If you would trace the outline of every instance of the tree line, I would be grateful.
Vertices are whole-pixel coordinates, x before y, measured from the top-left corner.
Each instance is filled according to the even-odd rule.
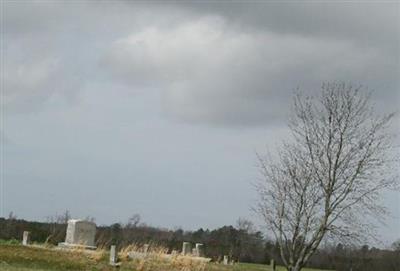
[[[235,226],[225,226],[212,230],[201,228],[195,231],[186,231],[179,229],[173,230],[153,227],[140,222],[140,216],[135,215],[126,223],[116,223],[109,225],[98,226],[96,233],[96,246],[108,248],[111,244],[115,244],[120,248],[133,244],[140,245],[147,244],[166,247],[170,253],[174,250],[181,250],[183,242],[201,243],[205,245],[206,256],[211,258],[215,261],[220,261],[223,255],[229,255],[231,259],[237,262],[261,263],[268,264],[272,258],[279,264],[281,264],[279,244],[273,241],[256,229],[250,221],[240,218]],[[394,243],[391,249],[370,248],[366,246],[361,247],[345,246],[341,244],[320,247],[309,261],[308,266],[318,268],[336,270],[356,270],[382,270],[395,271],[400,270],[400,241]],[[45,243],[55,245],[64,241],[67,225],[67,220],[71,217],[67,211],[64,215],[56,217],[49,217],[47,222],[37,222],[18,219],[12,215],[7,218],[0,218],[0,239],[6,240],[15,239],[20,240],[24,231],[30,231],[32,242]]]

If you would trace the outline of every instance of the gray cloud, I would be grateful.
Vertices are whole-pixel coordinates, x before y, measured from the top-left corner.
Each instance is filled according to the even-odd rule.
[[[123,80],[128,84],[141,86],[146,85],[160,88],[163,92],[165,107],[168,112],[177,117],[189,121],[203,121],[211,123],[244,124],[265,123],[270,120],[283,119],[285,111],[280,106],[286,103],[295,87],[318,90],[322,81],[340,81],[360,83],[375,86],[383,86],[389,92],[394,92],[398,84],[396,78],[398,63],[378,47],[360,47],[350,40],[335,40],[325,38],[263,31],[249,32],[239,32],[231,27],[223,17],[204,17],[196,21],[190,22],[169,30],[153,27],[144,29],[114,43],[106,58],[107,66],[118,80]]]
[[[367,3],[363,4],[273,3],[172,3],[168,5],[125,2],[92,4],[85,2],[70,4],[16,3],[7,3],[5,21],[5,104],[13,110],[39,108],[53,92],[73,97],[85,83],[95,80],[110,80],[117,84],[124,84],[135,90],[153,88],[163,94],[162,106],[168,116],[179,120],[220,124],[256,124],[279,120],[285,117],[285,111],[281,110],[295,87],[317,90],[322,81],[347,81],[364,84],[378,90],[381,97],[388,97],[387,102],[394,104],[391,97],[398,92],[399,54],[398,16],[396,3],[380,4]]]

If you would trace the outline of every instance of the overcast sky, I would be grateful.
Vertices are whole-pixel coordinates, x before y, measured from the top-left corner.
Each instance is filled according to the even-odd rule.
[[[212,228],[235,223],[238,217],[246,217],[258,223],[250,208],[257,196],[252,185],[258,176],[255,151],[262,153],[272,149],[288,135],[286,124],[293,90],[298,87],[310,93],[319,93],[322,81],[342,81],[365,85],[374,90],[374,99],[379,112],[389,112],[399,108],[400,36],[400,7],[399,2],[261,2],[201,2],[55,1],[2,1],[1,34],[1,61],[2,121],[1,132],[3,164],[2,174],[1,217],[12,211],[20,218],[32,220],[45,220],[47,216],[61,213],[67,209],[76,217],[94,216],[98,224],[125,222],[133,213],[140,213],[144,221],[152,225],[172,228],[179,226],[185,229]],[[379,229],[382,239],[389,243],[400,236],[400,195],[393,192],[385,194],[385,201],[393,214],[386,226]]]

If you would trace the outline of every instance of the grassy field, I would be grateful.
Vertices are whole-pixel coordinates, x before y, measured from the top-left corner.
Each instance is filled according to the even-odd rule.
[[[212,263],[200,265],[189,262],[167,262],[157,259],[153,259],[147,262],[139,261],[130,261],[122,259],[122,266],[118,269],[108,265],[108,254],[104,251],[96,251],[89,254],[79,250],[66,252],[48,248],[40,247],[26,247],[14,244],[0,244],[0,270],[9,271],[34,271],[65,270],[82,270],[105,271],[111,270],[132,271],[226,271],[270,271],[269,266],[256,264],[248,264],[242,263],[231,266],[227,266]],[[304,269],[304,271],[319,271],[315,269]],[[279,267],[277,271],[283,271],[285,268]]]

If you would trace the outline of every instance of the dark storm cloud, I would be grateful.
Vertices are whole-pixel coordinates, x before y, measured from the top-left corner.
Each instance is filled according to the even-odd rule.
[[[184,6],[194,12],[213,14],[217,14],[225,17],[234,23],[250,28],[263,30],[267,29],[281,33],[295,33],[299,35],[312,36],[319,36],[331,39],[351,39],[357,41],[362,41],[367,43],[380,44],[380,46],[398,46],[398,37],[397,33],[398,29],[399,4],[394,1],[390,3],[369,2],[343,2],[339,3],[331,2],[272,2],[268,3],[258,2],[251,3],[239,2],[228,4],[221,2],[202,4],[190,2],[177,4]],[[397,39],[397,42],[392,42]]]
[[[379,96],[384,98],[393,97],[398,91],[397,75],[399,71],[397,26],[398,14],[395,10],[396,5],[312,4],[277,4],[273,3],[249,4],[194,3],[176,5],[190,11],[194,19],[168,29],[158,26],[148,27],[114,43],[107,58],[111,73],[130,84],[151,85],[157,84],[164,90],[164,105],[168,112],[180,119],[221,124],[257,124],[285,118],[285,108],[294,88],[298,87],[316,93],[323,81],[342,81],[367,85],[379,91]]]
[[[399,86],[397,78],[399,71],[399,3],[293,3],[259,2],[253,3],[199,2],[141,3],[121,2],[26,3],[7,3],[5,11],[4,35],[5,39],[5,101],[10,110],[38,108],[52,95],[59,94],[73,97],[87,82],[107,80],[115,84],[123,84],[134,90],[152,89],[160,92],[163,97],[161,105],[166,115],[179,120],[204,123],[230,125],[262,124],[283,119],[287,111],[287,104],[294,88],[299,87],[308,91],[318,91],[322,81],[342,81],[365,84],[378,91],[383,103],[389,103],[394,108]]]

